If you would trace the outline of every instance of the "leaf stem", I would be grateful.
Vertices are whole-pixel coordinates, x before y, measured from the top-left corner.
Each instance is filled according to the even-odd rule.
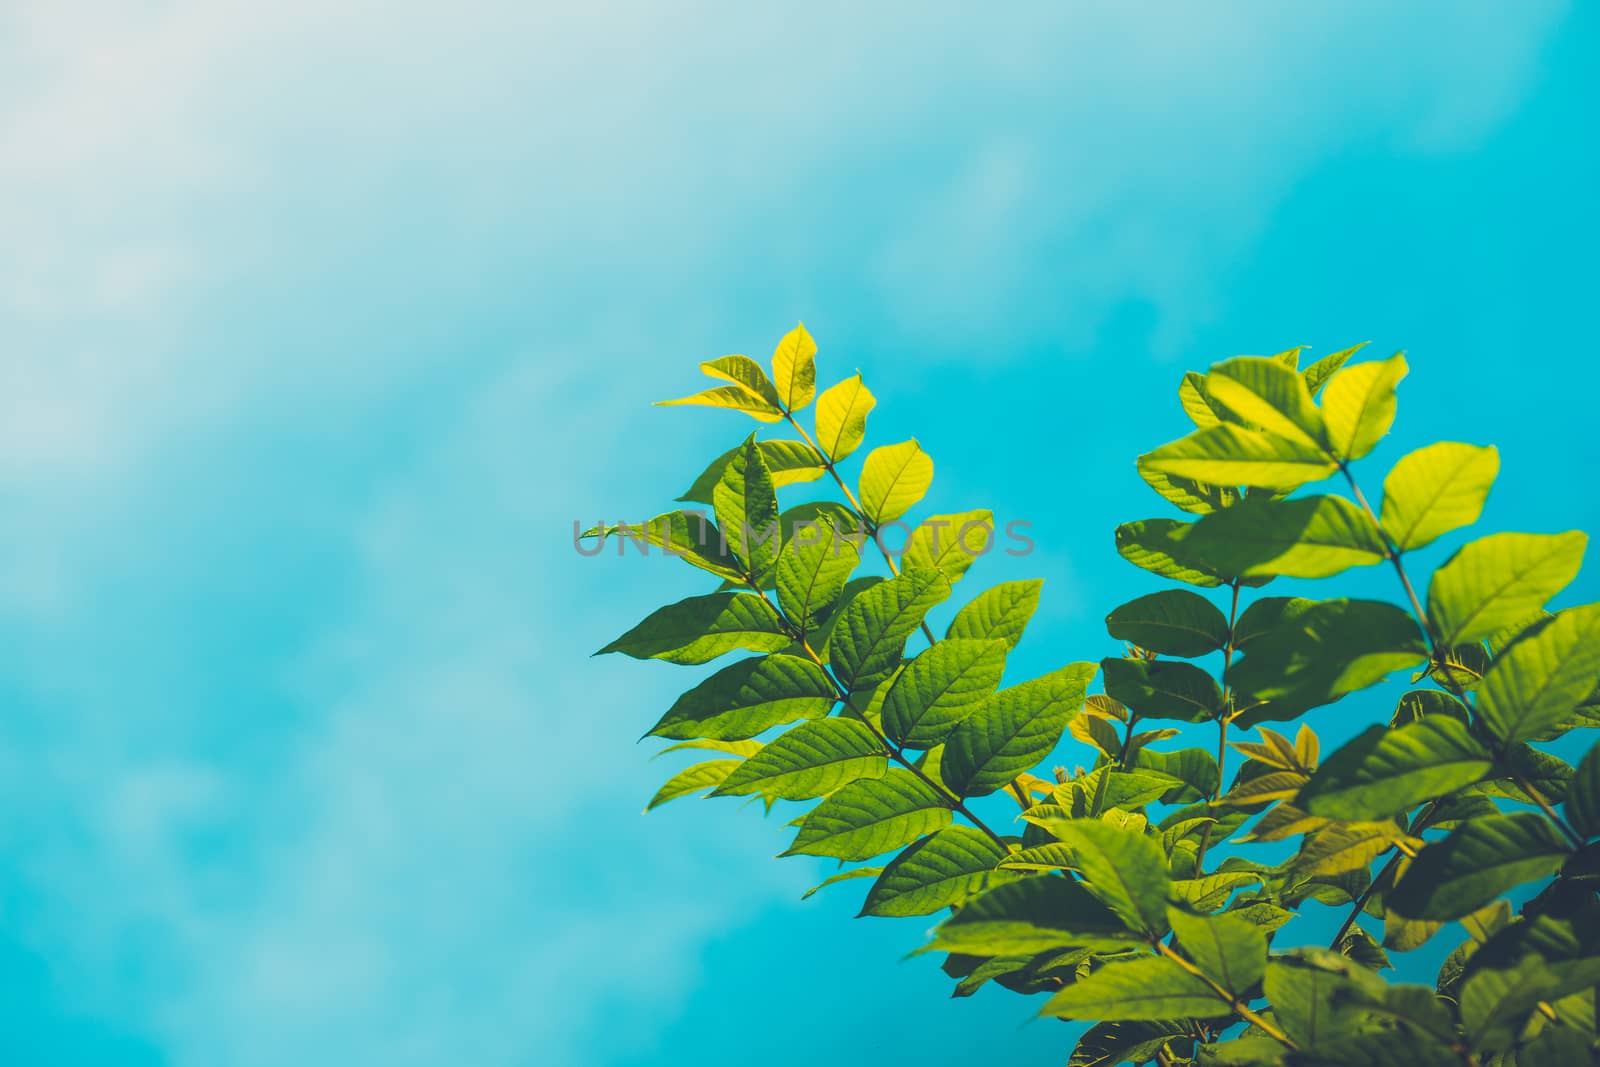
[[[1228,627],[1228,636],[1224,651],[1224,663],[1222,677],[1224,700],[1223,714],[1218,718],[1219,731],[1218,754],[1218,783],[1209,800],[1209,806],[1214,807],[1222,793],[1225,777],[1228,726],[1233,712],[1233,700],[1231,691],[1227,686],[1227,678],[1235,648],[1234,634],[1238,613],[1240,589],[1240,582],[1236,578],[1231,584],[1232,591]],[[1196,874],[1203,874],[1202,864],[1209,846],[1214,823],[1208,823],[1203,829],[1200,844],[1196,853]]]
[[[1246,1021],[1256,1026],[1288,1048],[1297,1049],[1297,1045],[1277,1026],[1248,1007],[1247,1003],[1243,1002],[1166,944],[1158,939],[1152,942],[1157,951],[1193,976],[1200,978],[1217,996],[1227,1002],[1233,1011]]]

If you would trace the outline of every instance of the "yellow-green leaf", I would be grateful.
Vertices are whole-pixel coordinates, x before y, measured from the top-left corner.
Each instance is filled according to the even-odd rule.
[[[1572,581],[1580,567],[1587,541],[1586,534],[1576,530],[1554,535],[1515,533],[1494,534],[1466,544],[1435,572],[1428,591],[1428,618],[1441,645],[1459,646],[1489,638],[1507,627],[1529,618]]]
[[[1498,451],[1492,446],[1482,448],[1455,442],[1440,442],[1402,456],[1385,480],[1380,524],[1400,552],[1422,547],[1445,533],[1476,522],[1499,469]]]
[[[859,373],[829,388],[817,399],[816,424],[818,443],[828,457],[837,463],[852,454],[863,441],[867,416],[875,405],[875,398],[863,383]]]
[[[1317,408],[1303,378],[1293,366],[1275,358],[1241,357],[1215,365],[1206,379],[1208,395],[1244,420],[1271,434],[1297,441],[1311,449],[1321,451],[1326,445],[1326,433],[1321,412]]]
[[[859,490],[863,516],[875,526],[900,518],[923,498],[931,484],[934,471],[933,460],[921,449],[916,439],[875,449],[867,455],[860,478]]]
[[[818,346],[801,323],[780,341],[772,357],[773,377],[778,401],[790,412],[798,411],[810,403],[815,395],[815,356]]]
[[[1334,455],[1341,460],[1359,459],[1369,453],[1389,430],[1394,418],[1396,406],[1395,387],[1409,370],[1404,355],[1399,353],[1386,360],[1348,366],[1336,373],[1327,384],[1322,399],[1324,417]]]

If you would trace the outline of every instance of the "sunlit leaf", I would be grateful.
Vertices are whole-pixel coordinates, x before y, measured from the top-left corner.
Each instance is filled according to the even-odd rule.
[[[782,620],[766,599],[750,593],[721,593],[689,598],[657,610],[629,631],[598,651],[595,655],[617,652],[639,659],[654,658],[682,664],[703,664],[731,650],[742,649],[758,652],[773,652],[786,647],[793,640],[784,628]]]
[[[1442,645],[1454,646],[1485,639],[1531,615],[1571,582],[1580,567],[1588,537],[1580,531],[1551,535],[1504,533],[1491,535],[1466,544],[1435,572],[1428,591],[1427,615]]]
[[[1508,744],[1533,738],[1565,718],[1592,690],[1600,670],[1600,603],[1563,610],[1534,634],[1517,641],[1496,659],[1477,690],[1477,711],[1481,722],[1497,737]]]
[[[923,498],[932,482],[934,467],[933,460],[921,449],[916,439],[880,447],[867,454],[860,477],[859,496],[863,514],[874,527],[899,518]]]
[[[1409,370],[1404,355],[1398,353],[1386,360],[1347,366],[1332,376],[1323,392],[1322,407],[1329,437],[1336,456],[1342,460],[1358,459],[1368,454],[1388,431],[1394,419],[1396,404],[1395,387]]]
[[[775,581],[779,605],[802,636],[809,633],[819,617],[827,615],[837,603],[852,572],[859,562],[858,547],[849,539],[838,535],[832,525],[826,523],[798,531],[783,547],[777,562]]]
[[[1357,506],[1339,496],[1312,496],[1285,500],[1248,498],[1234,507],[1202,518],[1180,537],[1183,551],[1201,566],[1223,575],[1261,576],[1278,575],[1307,578],[1329,577],[1349,568],[1383,562],[1387,552],[1377,528]]]
[[[761,751],[743,762],[720,786],[715,795],[745,795],[757,793],[795,800],[823,796],[849,782],[864,778],[880,778],[887,772],[887,756],[882,742],[867,725],[850,719],[833,717],[801,723],[765,745]]]
[[[1471,735],[1465,725],[1447,716],[1432,716],[1392,730],[1376,724],[1339,749],[1325,762],[1299,795],[1297,803],[1311,814],[1348,821],[1375,820],[1403,813],[1418,804],[1481,779],[1493,765],[1491,756]]]
[[[1380,524],[1400,552],[1422,547],[1442,535],[1477,521],[1499,468],[1499,456],[1495,447],[1482,448],[1454,442],[1440,442],[1410,453],[1399,460],[1385,479]]]
[[[1056,823],[1051,830],[1074,851],[1077,868],[1082,874],[1089,889],[1136,931],[1159,936],[1167,931],[1166,905],[1169,881],[1165,860],[1156,841],[1139,833],[1116,829],[1098,820],[1081,819]]]
[[[996,692],[954,729],[945,746],[941,768],[945,783],[960,795],[983,795],[1003,787],[1052,751],[1067,724],[1083,705],[1085,691],[1095,672],[1094,664],[1076,663],[1031,681]]]
[[[1291,366],[1275,358],[1239,357],[1213,366],[1206,379],[1207,392],[1211,400],[1220,403],[1241,419],[1271,434],[1296,441],[1319,452],[1328,442],[1323,420],[1301,375]]]
[[[1041,1015],[1106,1021],[1117,1020],[1150,1020],[1177,1017],[1208,1017],[1227,1014],[1231,1008],[1204,980],[1184,970],[1171,960],[1158,957],[1110,963],[1053,996],[1040,1011]]]
[[[937,927],[932,947],[959,952],[974,952],[989,955],[1042,952],[1058,948],[1080,947],[1117,948],[1134,943],[1134,937],[1120,919],[1079,883],[1066,877],[1035,876],[998,886],[967,902],[955,916]]]
[[[835,701],[835,692],[824,671],[811,661],[788,655],[777,654],[743,660],[724,668],[679,697],[650,734],[675,739],[705,738],[731,740],[751,738],[774,726],[806,718],[826,716]]]
[[[647,812],[673,799],[698,792],[709,791],[722,783],[726,778],[742,761],[735,759],[702,762],[679,771],[660,788],[646,806]]]
[[[877,584],[855,596],[841,612],[830,639],[830,661],[835,674],[851,690],[869,687],[886,678],[899,665],[906,642],[930,609],[947,598],[950,592],[950,581],[943,573],[919,569],[903,571],[899,577]]]
[[[924,749],[943,742],[953,729],[996,689],[1003,674],[1008,647],[1004,641],[982,641],[966,639],[948,639],[938,642],[911,661],[889,691],[882,707],[884,733],[903,747]]]
[[[1242,919],[1225,914],[1210,916],[1194,915],[1176,908],[1169,908],[1168,915],[1170,925],[1184,951],[1206,976],[1236,998],[1242,999],[1263,976],[1267,962],[1267,941],[1263,932],[1256,926]]]
[[[1335,465],[1322,450],[1298,440],[1226,423],[1197,430],[1138,458],[1142,468],[1213,485],[1243,485],[1286,492],[1334,473]]]
[[[994,523],[992,511],[983,509],[959,514],[933,516],[923,521],[912,531],[901,559],[904,568],[920,567],[942,571],[955,583],[982,556],[994,547]]]
[[[776,397],[780,404],[790,412],[797,411],[808,405],[815,395],[815,355],[818,347],[803,325],[799,324],[780,341],[773,354],[772,363]]]
[[[864,437],[866,418],[877,402],[858,373],[826,390],[817,400],[815,416],[818,444],[835,463],[844,459],[858,448]]]
[[[950,824],[951,812],[941,793],[909,770],[891,768],[884,777],[854,781],[836,790],[803,818],[794,843],[784,854],[807,854],[834,857],[845,860],[862,860],[893,851]]]
[[[1015,648],[1038,604],[1043,581],[1035,579],[1002,583],[986,591],[961,608],[950,624],[946,637],[960,639],[1004,640],[1009,647]]]

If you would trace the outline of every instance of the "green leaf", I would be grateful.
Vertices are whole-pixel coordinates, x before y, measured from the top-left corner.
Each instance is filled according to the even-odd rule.
[[[841,683],[852,690],[872,687],[889,676],[900,663],[906,642],[929,610],[950,596],[949,578],[937,571],[910,569],[895,578],[873,586],[856,595],[841,612],[830,639],[830,664]]]
[[[776,390],[758,363],[742,355],[733,355],[699,364],[703,373],[731,384],[680,399],[658,402],[657,406],[670,406],[688,404],[728,408],[741,411],[763,422],[775,422],[783,418]]]
[[[810,445],[797,441],[779,440],[756,443],[775,487],[816,480],[826,472],[822,459]],[[676,498],[681,502],[695,502],[714,505],[714,490],[728,465],[745,447],[741,444],[723,454],[713,461],[682,496]]]
[[[817,621],[832,611],[842,594],[850,575],[859,562],[859,550],[853,541],[838,534],[832,525],[824,522],[807,529],[803,527],[784,545],[778,560],[775,577],[779,605],[802,636],[810,633]]]
[[[1258,927],[1242,919],[1225,914],[1210,916],[1194,915],[1176,908],[1169,908],[1168,920],[1186,954],[1205,975],[1237,999],[1247,999],[1246,994],[1264,977],[1268,951],[1266,937]]]
[[[887,770],[887,754],[881,741],[866,724],[850,719],[836,717],[804,722],[773,740],[746,761],[726,779],[715,795],[740,795],[759,794],[793,800],[808,799],[825,795],[857,779],[883,777]]]
[[[696,567],[726,579],[739,580],[742,576],[738,561],[727,552],[721,533],[703,514],[685,511],[675,511],[658,516],[641,525],[622,523],[592,528],[581,536],[617,537],[624,541],[623,552],[627,552],[626,543],[632,541],[643,555],[651,545],[662,548],[666,554],[675,556]]]
[[[1267,965],[1263,990],[1273,1006],[1276,1021],[1302,1049],[1318,1049],[1347,1043],[1355,1026],[1365,1018],[1371,1001],[1382,996],[1385,985],[1378,976],[1338,954],[1327,950],[1301,949],[1294,954],[1273,959]]]
[[[1317,361],[1303,371],[1302,376],[1310,393],[1315,397],[1322,389],[1330,378],[1355,354],[1365,347],[1368,342],[1362,343],[1334,353]]]
[[[1195,372],[1187,372],[1179,388],[1179,400],[1185,412],[1200,429],[1218,425],[1226,421],[1235,421],[1235,416],[1227,409],[1210,397],[1206,376]]]
[[[1477,690],[1477,712],[1482,723],[1497,737],[1508,744],[1533,738],[1560,722],[1581,703],[1593,688],[1596,676],[1600,671],[1600,603],[1563,610],[1534,634],[1516,641],[1494,661]]]
[[[1319,602],[1296,600],[1281,605],[1276,628],[1248,644],[1243,659],[1235,663],[1229,677],[1238,694],[1239,723],[1246,727],[1267,719],[1284,720],[1381,681],[1390,672],[1411,667],[1426,660],[1426,645],[1413,619],[1401,609],[1383,602],[1339,599]]]
[[[1214,679],[1202,669],[1186,663],[1108,658],[1101,661],[1105,692],[1143,718],[1168,719],[1191,722],[1205,721],[1218,715],[1223,707],[1221,690]]]
[[[972,897],[987,887],[1019,876],[994,869],[1006,852],[979,830],[955,824],[905,849],[889,863],[871,889],[860,914],[887,917],[929,914]]]
[[[933,460],[921,449],[916,439],[880,447],[867,454],[860,478],[859,490],[862,513],[874,527],[899,518],[923,498],[931,484],[934,471]]]
[[[1492,767],[1491,756],[1461,722],[1446,716],[1432,716],[1391,730],[1376,724],[1339,749],[1320,768],[1300,794],[1297,804],[1312,814],[1338,820],[1369,821],[1401,814],[1414,806],[1480,780]]]
[[[1372,565],[1386,559],[1386,550],[1376,526],[1357,506],[1338,496],[1312,496],[1292,499],[1248,498],[1234,507],[1202,518],[1180,537],[1185,552],[1201,566],[1221,575],[1262,576],[1278,575],[1307,578],[1329,577],[1354,566]]]
[[[1499,631],[1530,616],[1570,583],[1579,571],[1587,539],[1580,530],[1554,535],[1504,533],[1487,536],[1465,545],[1435,572],[1428,593],[1428,617],[1442,645],[1455,646],[1492,637]]]
[[[815,397],[815,355],[818,347],[803,325],[799,324],[782,339],[773,353],[772,364],[777,399],[783,407],[792,412],[803,408]]]
[[[1198,514],[1206,514],[1231,506],[1241,497],[1235,488],[1212,486],[1163,472],[1139,467],[1138,472],[1145,482],[1161,496],[1182,510]]]
[[[1202,979],[1184,970],[1171,960],[1156,957],[1110,963],[1054,995],[1040,1011],[1041,1015],[1102,1021],[1199,1017],[1206,1018],[1228,1014],[1232,1007],[1216,995]]]
[[[1216,573],[1194,559],[1179,539],[1191,526],[1178,520],[1162,519],[1149,519],[1119,525],[1115,531],[1118,554],[1135,565],[1157,575],[1201,587],[1214,587],[1222,584],[1222,580]]]
[[[680,740],[699,738],[734,740],[751,738],[775,726],[807,718],[815,719],[828,714],[836,698],[835,692],[824,671],[813,662],[793,656],[776,654],[742,660],[725,667],[679,697],[649,734]]]
[[[816,417],[817,438],[821,448],[835,462],[843,460],[858,448],[864,437],[866,418],[876,403],[874,395],[864,386],[859,372],[851,378],[844,380],[825,391],[817,400]]]
[[[778,507],[772,480],[753,435],[729,463],[713,492],[718,523],[733,553],[745,564],[744,573],[753,576],[765,574],[775,561],[781,541]]]
[[[1569,822],[1585,838],[1600,836],[1600,744],[1591,747],[1578,766],[1577,771],[1570,785],[1564,807]]]
[[[1226,904],[1236,890],[1245,885],[1259,884],[1262,880],[1260,875],[1245,871],[1235,871],[1185,879],[1175,879],[1171,884],[1171,899],[1185,905],[1194,912],[1210,912]]]
[[[858,780],[838,789],[802,819],[794,844],[782,855],[805,854],[834,857],[843,860],[863,860],[893,851],[950,824],[952,816],[944,797],[932,786],[907,769],[891,768],[884,777]]]
[[[791,641],[778,614],[764,598],[749,593],[718,593],[689,598],[657,610],[628,632],[598,651],[596,655],[617,652],[639,659],[655,658],[681,664],[702,664],[736,648],[768,653],[787,647]]]
[[[1250,423],[1273,435],[1296,441],[1310,449],[1321,451],[1328,440],[1322,417],[1302,376],[1293,368],[1274,358],[1240,357],[1213,366],[1206,380],[1207,393],[1211,399],[1224,405],[1243,421]]]
[[[1247,1036],[1214,1044],[1203,1045],[1198,1049],[1197,1067],[1283,1067],[1285,1047],[1274,1038],[1263,1036]]]
[[[1454,442],[1440,442],[1410,453],[1398,461],[1385,480],[1380,525],[1401,552],[1425,546],[1444,534],[1477,521],[1499,469],[1499,456],[1495,447],[1482,448]]]
[[[1155,1059],[1158,1051],[1169,1041],[1193,1040],[1189,1022],[1182,1020],[1146,1020],[1100,1023],[1090,1028],[1080,1039],[1066,1067],[1104,1067],[1125,1062],[1144,1063]]]
[[[822,889],[834,884],[844,881],[867,877],[877,878],[882,872],[882,867],[873,866],[854,868],[832,876],[803,893],[800,900],[806,900]]]
[[[763,748],[762,742],[750,740],[740,740],[730,741],[707,739],[691,739],[666,746],[654,755],[652,759],[675,751],[690,750],[703,750],[720,752],[746,758]]]
[[[1342,369],[1329,380],[1322,398],[1322,407],[1329,437],[1336,457],[1341,460],[1359,459],[1369,453],[1389,430],[1394,418],[1396,406],[1395,387],[1409,370],[1403,354],[1398,353],[1387,360],[1360,364]]]
[[[920,567],[942,571],[954,582],[960,579],[979,557],[990,551],[994,544],[994,524],[992,511],[983,509],[959,514],[934,516],[924,521],[911,533],[901,560],[902,568]]]
[[[1004,641],[983,641],[964,639],[948,639],[938,642],[911,661],[888,692],[882,711],[884,733],[902,747],[924,749],[943,742],[952,730],[994,692],[1004,672],[1008,647]]]
[[[1020,639],[1039,602],[1042,581],[1037,579],[1002,583],[986,591],[961,608],[949,626],[946,637],[962,639],[1004,640],[1009,648],[1014,648]]]
[[[1396,839],[1404,837],[1392,823],[1345,823],[1332,825],[1307,837],[1292,864],[1295,874],[1305,878],[1327,877],[1357,870],[1364,872],[1374,859],[1389,848]]]
[[[1130,929],[1155,936],[1164,935],[1167,930],[1166,903],[1170,886],[1165,860],[1156,841],[1138,832],[1119,829],[1097,819],[1075,819],[1054,822],[1050,828],[1062,841],[1071,847],[1088,889],[1102,900],[1128,924]]]
[[[1197,431],[1137,458],[1141,468],[1215,485],[1242,485],[1286,492],[1330,475],[1337,467],[1321,450],[1296,440],[1223,422]]]
[[[1553,874],[1565,862],[1568,852],[1564,841],[1544,816],[1523,811],[1515,814],[1487,816],[1458,826],[1446,839],[1425,846],[1386,900],[1387,906],[1406,918],[1448,921],[1468,915],[1517,885]]]
[[[1161,654],[1188,658],[1201,656],[1224,647],[1228,638],[1227,618],[1210,602],[1195,592],[1174,589],[1142,596],[1117,608],[1107,616],[1106,625],[1111,636]]]
[[[721,784],[726,778],[743,761],[736,759],[708,761],[693,765],[680,771],[669,779],[656,793],[647,805],[645,811],[650,811],[672,799],[698,792],[709,790]]]
[[[956,952],[972,952],[986,955],[1029,954],[1070,947],[1117,949],[1132,944],[1134,939],[1121,920],[1077,882],[1069,878],[1047,875],[1028,877],[1000,885],[967,902],[956,915],[938,926],[931,947]]]
[[[985,795],[1001,788],[1048,755],[1059,741],[1062,731],[1084,704],[1085,691],[1096,670],[1094,663],[1075,663],[1039,678],[995,693],[952,731],[942,757],[941,772],[945,784],[960,796]]]
[[[1508,969],[1479,969],[1467,979],[1460,991],[1460,1012],[1463,1027],[1474,1044],[1488,1051],[1500,1051],[1511,1045],[1541,1001],[1551,1002],[1578,990],[1587,991],[1600,982],[1600,957],[1555,966],[1537,956],[1527,956]]]

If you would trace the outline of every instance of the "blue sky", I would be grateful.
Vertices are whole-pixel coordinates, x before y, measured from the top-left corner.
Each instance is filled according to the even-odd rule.
[[[880,399],[870,439],[920,438],[939,466],[930,511],[985,507],[1033,522],[1039,552],[975,568],[968,582],[1045,576],[1045,606],[1013,662],[1020,676],[1109,653],[1104,611],[1155,586],[1113,554],[1113,523],[1162,512],[1132,471],[1133,455],[1183,431],[1174,396],[1180,371],[1235,354],[1362,341],[1412,355],[1395,436],[1369,462],[1371,482],[1403,451],[1443,437],[1499,444],[1504,461],[1487,528],[1595,529],[1592,304],[1600,157],[1592,132],[1600,15],[1564,4],[1026,5],[974,14],[956,6],[601,5],[304,3],[172,2],[141,5],[19,4],[0,12],[0,502],[0,1058],[25,1064],[238,1067],[284,1064],[855,1064],[905,1057],[1065,1057],[1066,1031],[1007,994],[954,1003],[929,961],[901,962],[923,925],[853,920],[854,889],[797,902],[825,865],[777,860],[782,826],[731,803],[684,802],[638,815],[666,767],[634,740],[689,676],[666,666],[586,657],[661,601],[704,590],[690,571],[575,556],[570,522],[652,515],[747,429],[737,417],[647,406],[697,387],[695,361],[738,350],[761,356],[798,319],[812,328],[830,381],[860,367]],[[1334,738],[1377,710],[1351,700],[1311,720]],[[1568,600],[1600,597],[1592,571]],[[1377,573],[1355,588],[1392,597]]]

